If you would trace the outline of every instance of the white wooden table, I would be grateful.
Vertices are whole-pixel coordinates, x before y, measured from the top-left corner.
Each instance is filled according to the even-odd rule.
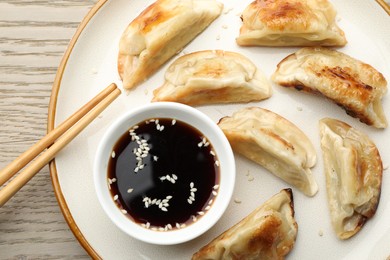
[[[97,0],[1,0],[0,5],[0,168],[4,167],[21,153],[46,134],[48,105],[53,81],[59,64],[65,50],[79,23]],[[44,167],[19,193],[0,209],[0,259],[81,259],[89,257],[73,235],[63,217],[54,194],[49,173],[48,167]]]
[[[65,50],[79,23],[97,0],[0,0],[0,168],[4,167],[21,153],[45,135],[46,131],[48,107],[52,84],[59,64]],[[0,210],[0,259],[77,259],[90,258],[77,241],[66,223],[55,198],[50,178],[48,167],[45,167],[14,197]]]

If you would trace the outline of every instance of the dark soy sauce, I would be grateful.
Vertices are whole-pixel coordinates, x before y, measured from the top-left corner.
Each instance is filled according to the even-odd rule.
[[[122,135],[113,148],[113,152],[108,164],[108,182],[112,196],[121,211],[134,221],[145,227],[165,231],[176,228],[181,228],[195,221],[207,212],[217,194],[219,185],[219,163],[212,146],[204,136],[198,130],[183,122],[165,118],[147,120],[138,124]]]

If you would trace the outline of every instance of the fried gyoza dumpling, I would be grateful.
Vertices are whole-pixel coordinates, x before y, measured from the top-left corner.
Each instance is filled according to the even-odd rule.
[[[275,175],[287,182],[295,186],[305,194],[309,196],[315,195],[318,190],[318,186],[310,170],[316,163],[316,152],[312,144],[305,134],[296,126],[292,123],[279,115],[268,110],[256,107],[252,107],[243,109],[234,113],[231,117],[223,117],[218,124],[228,139],[234,151],[239,153],[261,165]]]
[[[178,52],[209,25],[213,21],[221,14],[224,5],[214,0],[158,0],[147,8],[136,18],[131,22],[124,32],[120,40],[118,62],[118,70],[125,89],[131,89],[146,79],[170,58]]]
[[[367,135],[336,119],[325,118],[320,121],[321,147],[323,152],[328,200],[332,225],[337,235],[341,239],[348,239],[357,233],[363,226],[368,219],[374,216],[380,199],[383,168],[381,158],[377,148]]]
[[[347,114],[360,119],[360,121],[378,128],[387,128],[387,121],[382,107],[381,100],[387,91],[387,82],[383,75],[371,66],[353,58],[343,53],[337,51],[319,47],[308,47],[300,50],[295,53],[288,56],[279,63],[276,71],[272,77],[273,81],[284,87],[293,87],[299,90],[322,95],[331,100],[346,110]]]
[[[262,72],[258,70],[252,62],[244,56],[238,53],[218,50],[215,51],[207,50],[192,53],[182,56],[172,63],[165,74],[165,81],[164,85],[154,91],[154,97],[152,101],[170,101],[184,103],[188,105],[197,105],[215,103],[231,103],[257,101],[270,97],[272,94],[272,89],[269,81]]]
[[[265,260],[282,259],[292,250],[297,236],[298,226],[294,218],[294,212],[293,197],[291,189],[285,189],[271,198],[238,223],[220,235],[193,255],[192,260],[204,260],[208,259],[219,260],[225,260],[244,259],[248,260],[261,259]]]
[[[347,42],[345,38],[344,33],[337,25],[335,21],[336,12],[331,4],[328,0],[254,0],[244,11],[241,17],[243,21],[239,36],[236,40],[239,45],[246,46],[251,46],[255,45],[262,46],[344,46]]]

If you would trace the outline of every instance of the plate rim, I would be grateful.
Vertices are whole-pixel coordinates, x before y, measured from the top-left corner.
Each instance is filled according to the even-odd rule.
[[[63,75],[70,56],[77,42],[84,30],[91,20],[108,1],[109,0],[98,0],[92,7],[84,17],[78,26],[76,31],[70,41],[57,70],[52,87],[48,109],[47,126],[47,134],[55,128],[55,122],[56,116],[58,95],[60,90]],[[100,255],[95,250],[84,236],[74,219],[67,204],[66,200],[63,194],[59,181],[55,158],[49,163],[49,171],[54,192],[61,211],[70,229],[80,244],[92,259],[102,259]]]

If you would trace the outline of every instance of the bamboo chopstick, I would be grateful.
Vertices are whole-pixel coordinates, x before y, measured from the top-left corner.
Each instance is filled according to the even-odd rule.
[[[115,84],[111,84],[90,101],[81,108],[74,114],[21,155],[6,167],[0,171],[0,186],[6,182],[22,168],[44,150],[49,148],[30,164],[5,186],[0,191],[0,208],[22,187],[40,170],[55,157],[55,155],[71,141],[105,109],[110,104],[119,96],[121,92]]]
[[[380,4],[383,9],[390,15],[390,5],[384,0],[376,0],[377,3]]]

